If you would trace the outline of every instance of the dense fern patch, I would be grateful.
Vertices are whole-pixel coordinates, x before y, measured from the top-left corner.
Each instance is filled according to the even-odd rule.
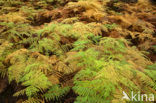
[[[156,16],[154,3],[144,0],[140,0],[134,3],[123,3],[122,1],[102,0],[23,0],[0,0],[0,81],[3,79],[8,82],[4,87],[0,85],[0,95],[3,95],[7,91],[6,88],[13,88],[12,92],[15,92],[11,96],[15,97],[17,103],[96,103],[133,103],[133,101],[122,99],[124,90],[130,96],[131,92],[145,94],[154,94],[156,97],[156,65],[155,61],[156,45],[155,31],[156,25],[154,17]],[[4,96],[4,100],[0,100],[0,103],[6,101],[12,102],[10,98],[10,101]],[[71,94],[71,90],[74,96],[74,100]],[[144,103],[143,100],[138,102]],[[6,82],[2,82],[3,85]]]
[[[120,100],[114,100],[114,98],[119,98],[114,96],[121,94],[120,95],[120,99],[122,96],[122,90],[127,91],[129,92],[133,90],[134,91],[148,91],[148,86],[154,90],[155,90],[155,80],[153,80],[145,74],[148,73],[149,73],[147,69],[145,73],[142,72],[133,68],[136,68],[134,67],[135,61],[132,66],[132,64],[128,63],[128,60],[123,56],[128,54],[126,53],[127,49],[122,41],[109,38],[104,38],[100,40],[102,41],[100,42],[105,42],[105,46],[104,49],[101,49],[95,52],[95,48],[89,49],[87,51],[78,53],[78,56],[81,56],[81,60],[79,66],[83,66],[85,69],[81,70],[79,73],[78,72],[74,78],[74,81],[75,85],[73,88],[79,95],[76,102],[81,103],[95,103],[93,102],[101,103],[113,101],[120,102],[125,102]],[[136,84],[136,80],[138,83],[140,80],[140,85]],[[112,45],[107,47],[110,43],[111,40]],[[153,72],[153,74],[151,74],[151,77],[155,77]],[[101,50],[103,50],[105,51],[101,51]],[[141,63],[140,66],[142,66]]]

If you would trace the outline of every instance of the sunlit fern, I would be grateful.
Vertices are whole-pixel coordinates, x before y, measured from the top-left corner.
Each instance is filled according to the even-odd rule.
[[[108,38],[102,38],[100,44],[103,48],[99,47],[102,49],[95,48],[92,48],[82,52],[79,52],[77,56],[81,58],[79,63],[77,65],[85,69],[82,70],[74,76],[74,82],[75,86],[73,88],[75,92],[79,95],[76,100],[76,103],[98,103],[111,102],[114,98],[117,90],[121,96],[122,95],[122,91],[138,91],[151,92],[155,90],[155,81],[146,75],[147,74],[136,69],[137,68],[133,65],[128,63],[127,58],[125,57],[128,48],[125,46],[128,45],[125,40],[120,39]],[[122,59],[120,55],[115,58],[116,53],[122,54]],[[152,90],[148,90],[148,88],[153,88]],[[139,85],[135,82],[139,82],[140,84]],[[121,102],[119,97],[118,103],[119,101]]]
[[[19,90],[13,95],[15,96],[19,96],[26,95],[28,98],[29,99],[23,102],[26,103],[37,103],[40,101],[44,101],[44,100],[48,101],[50,100],[54,100],[62,96],[66,93],[68,92],[69,88],[60,86],[54,81],[49,81],[49,78],[55,78],[52,80],[59,79],[59,77],[57,77],[56,70],[54,70],[52,65],[48,58],[48,57],[42,55],[36,52],[36,53],[31,52],[25,49],[21,49],[7,56],[5,63],[7,64],[9,63],[10,65],[7,71],[9,73],[7,73],[9,81],[10,84],[12,81],[16,81],[17,84],[21,84],[24,88],[20,90]],[[48,78],[47,75],[53,75]],[[54,93],[52,94],[47,94],[49,93]]]

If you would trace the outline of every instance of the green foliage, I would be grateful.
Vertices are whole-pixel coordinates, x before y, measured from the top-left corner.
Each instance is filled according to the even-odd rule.
[[[39,63],[39,61],[35,63],[33,60],[33,58],[31,58],[27,60],[27,54],[29,54],[28,51],[25,50],[15,51],[15,55],[12,55],[8,56],[7,61],[11,61],[10,62],[12,65],[9,67],[8,72],[9,82],[16,80],[17,83],[21,83],[22,85],[26,87],[22,90],[21,90],[14,94],[14,96],[18,96],[26,94],[29,98],[31,98],[38,94],[38,92],[42,91],[42,92],[49,88],[51,85],[51,84],[48,80],[48,79],[44,73],[45,72],[49,69],[47,67],[46,70],[43,71],[44,67],[45,64],[41,63]],[[19,66],[15,68],[16,65],[18,65]],[[20,56],[19,54],[20,52]]]
[[[104,49],[103,50],[104,52],[107,56],[106,60],[107,58],[116,59],[123,59],[123,55],[126,51],[126,47],[124,43],[125,43],[127,42],[123,39],[117,39],[105,37],[101,39],[99,43],[100,46],[103,46]]]
[[[37,66],[37,64],[28,65],[30,66],[30,67],[26,67],[25,72],[27,73],[22,74],[25,76],[20,78],[20,83],[21,81],[22,85],[26,87],[24,90],[16,92],[14,96],[18,96],[23,95],[24,92],[28,97],[31,97],[35,95],[40,91],[44,91],[45,90],[51,86],[51,84],[48,80],[48,79],[43,73],[43,72],[32,70],[27,71],[27,69],[31,67],[32,66],[32,67],[34,70],[33,66]]]
[[[44,0],[48,3],[52,3],[56,2],[60,4],[61,4],[65,2],[64,0]]]
[[[21,5],[23,3],[19,0],[0,0],[0,5],[9,6],[14,6]]]
[[[156,52],[155,45],[151,47],[155,39],[153,35],[154,31],[154,27],[149,20],[139,22],[142,16],[148,17],[150,14],[153,19],[153,13],[147,12],[148,10],[152,11],[154,7],[151,5],[146,7],[145,11],[141,8],[146,6],[141,4],[141,2],[135,5],[131,8],[132,5],[126,4],[127,9],[123,12],[125,4],[119,3],[119,5],[116,1],[102,0],[0,0],[0,68],[0,76],[8,78],[11,87],[13,82],[19,86],[12,91],[17,91],[12,95],[15,96],[24,103],[52,103],[71,102],[72,98],[66,100],[67,94],[70,90],[72,88],[77,95],[76,99],[73,103],[125,103],[130,101],[121,100],[122,96],[123,96],[122,91],[126,91],[126,93],[130,93],[131,91],[145,93],[150,93],[154,94],[156,91],[156,64],[155,64],[147,58],[145,52],[140,50],[149,50]],[[133,43],[132,45],[122,37],[130,38]],[[137,47],[131,47],[135,42]],[[139,14],[135,9],[141,10]],[[116,13],[119,12],[125,15],[120,15]],[[134,15],[129,15],[130,12]]]
[[[35,17],[36,13],[40,12],[41,11],[43,10],[36,10],[32,7],[27,6],[23,6],[19,9],[20,13],[21,11],[23,15],[27,17],[25,18],[31,22],[31,24],[34,24],[35,20]]]
[[[153,46],[154,52],[156,52],[156,45]]]
[[[145,72],[151,79],[152,77],[153,81],[155,81],[155,86],[153,87],[156,91],[156,63],[152,65],[148,65],[147,68],[146,70],[145,68]]]
[[[60,100],[58,99],[62,96],[64,96],[64,94],[68,93],[69,89],[70,91],[69,87],[62,88],[58,85],[54,85],[42,96],[47,100],[45,101],[56,100]]]
[[[80,40],[77,41],[73,44],[74,48],[73,50],[79,50],[84,48],[87,47],[86,44],[91,44],[91,40],[96,43],[98,43],[100,40],[101,36],[95,36],[95,35],[90,32],[92,31],[86,31],[89,29],[93,28],[88,25],[89,26],[85,26],[85,25],[80,23],[70,24],[65,24],[53,23],[53,24],[46,26],[42,29],[36,31],[35,38],[34,36],[30,36],[28,39],[30,43],[28,44],[31,44],[30,49],[33,51],[37,51],[43,54],[49,55],[50,54],[61,55],[63,53],[68,51],[68,45],[70,45],[70,43],[68,44],[63,44],[65,45],[60,44],[60,41],[61,37],[67,38],[78,39]],[[78,30],[78,28],[82,29],[82,31]],[[85,39],[83,41],[81,40],[79,39]],[[90,40],[87,39],[89,38]]]
[[[154,65],[148,65],[146,68],[150,70],[155,70],[156,68],[156,63],[152,64]]]
[[[57,25],[53,24],[49,26],[48,26],[43,29],[36,31],[35,37],[33,37],[33,35],[29,37],[31,38],[27,39],[31,41],[29,41],[30,43],[30,48],[28,49],[31,49],[33,51],[37,51],[43,54],[48,55],[53,54],[57,55],[61,55],[62,53],[66,51],[64,47],[60,44],[60,36],[54,32],[54,30],[56,26]]]
[[[110,30],[115,28],[116,26],[117,28],[117,24],[113,23],[114,24],[107,24],[103,25],[107,28],[110,29]]]
[[[69,88],[67,87],[55,86],[55,81],[49,81],[49,78],[46,76],[50,73],[49,72],[53,73],[52,72],[56,73],[56,71],[51,68],[53,68],[49,61],[48,57],[42,55],[37,53],[33,53],[25,49],[22,49],[17,51],[7,56],[6,60],[6,63],[10,64],[9,68],[8,69],[8,78],[10,83],[15,80],[17,82],[15,83],[21,84],[24,88],[18,91],[13,95],[16,96],[20,96],[25,95],[29,98],[23,103],[39,103],[37,102],[42,101],[45,99],[48,101],[48,100],[52,100],[59,97],[68,92]],[[49,93],[54,93],[52,94],[47,94]],[[53,74],[51,75],[55,75],[57,74]],[[46,92],[47,91],[49,92]]]
[[[73,51],[82,50],[86,48],[87,47],[89,47],[86,45],[91,44],[91,41],[90,40],[86,40],[82,41],[81,39],[81,41],[79,40],[73,43],[74,48],[72,49]]]
[[[8,22],[2,22],[1,21],[0,26],[2,26],[2,30],[0,35],[4,38],[8,40],[9,41],[13,42],[14,43],[18,43],[16,44],[21,43],[22,43],[26,41],[26,37],[27,38],[31,36],[33,31],[31,31],[31,29],[28,24],[16,24],[12,22],[6,23]]]
[[[0,45],[1,43],[0,48],[0,73],[1,77],[3,77],[4,78],[7,74],[7,69],[6,71],[5,66],[3,62],[8,54],[9,54],[14,51],[12,47],[13,46],[12,43],[10,43],[4,40],[0,40]]]
[[[118,91],[122,98],[122,91],[136,91],[146,90],[147,87],[155,89],[155,82],[145,74],[135,69],[133,65],[129,64],[124,55],[127,51],[123,39],[106,38],[102,38],[100,44],[103,48],[99,49],[98,51],[92,48],[88,49],[89,50],[79,52],[77,55],[80,59],[78,65],[79,67],[84,68],[84,69],[77,73],[74,78],[74,82],[75,86],[73,88],[75,92],[79,95],[77,98],[75,103],[103,103],[107,102],[109,103],[114,99],[116,95],[116,91]],[[114,56],[113,55],[117,53],[122,54],[123,52],[123,57],[119,59],[118,59]],[[141,85],[137,85],[135,81],[140,81]]]
[[[28,98],[28,99],[22,102],[23,103],[39,103],[43,102],[43,101],[37,98]]]
[[[59,7],[61,5],[66,3],[68,1],[64,0],[36,0],[34,3],[34,0],[29,0],[30,3],[31,1],[31,5],[32,4],[36,7],[34,8],[38,8],[36,9],[44,8],[42,9],[49,8],[47,7],[52,5],[55,9],[55,7]]]
[[[44,38],[43,40],[39,40],[37,45],[36,43],[35,45],[35,43],[31,45],[30,49],[31,47],[32,49],[32,51],[37,51],[43,54],[48,55],[51,53],[56,54],[54,55],[58,55],[62,54],[63,51],[59,50],[60,49],[61,49],[59,45],[56,43],[54,43],[56,42],[50,39]],[[59,47],[56,47],[57,46]]]
[[[92,43],[98,44],[99,43],[101,38],[102,38],[102,36],[98,36],[92,35],[91,37],[90,35],[90,39],[94,42]]]

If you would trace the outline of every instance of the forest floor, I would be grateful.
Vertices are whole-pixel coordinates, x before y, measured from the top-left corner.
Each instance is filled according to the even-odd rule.
[[[156,2],[151,0],[5,0],[0,0],[0,103],[134,103],[133,100],[122,100],[123,92],[124,91],[131,96],[131,91],[142,94],[153,94],[154,98],[149,99],[149,97],[139,98],[135,98],[140,102],[152,102],[156,101]]]

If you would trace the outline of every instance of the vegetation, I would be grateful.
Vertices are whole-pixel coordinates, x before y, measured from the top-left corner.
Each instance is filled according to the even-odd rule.
[[[124,90],[129,96],[133,90],[134,93],[149,94],[153,94],[156,96],[156,39],[156,25],[154,17],[156,16],[155,9],[156,9],[155,5],[151,2],[144,0],[137,1],[133,0],[128,2],[123,0],[119,1],[105,0],[28,0],[0,0],[0,79],[0,103],[79,103],[133,103],[133,101],[122,99]],[[139,101],[139,103],[144,103],[144,101]],[[6,83],[2,81],[6,79]]]

